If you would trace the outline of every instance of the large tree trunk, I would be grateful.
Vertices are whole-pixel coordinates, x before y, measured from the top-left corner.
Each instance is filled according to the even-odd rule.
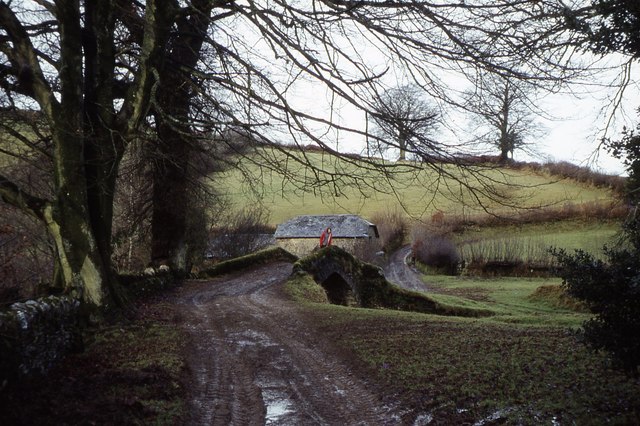
[[[504,135],[506,136],[501,137],[500,144],[500,151],[499,162],[502,163],[507,163],[509,160],[509,155],[512,150],[511,145],[510,146],[508,135]]]
[[[158,149],[153,161],[154,166],[152,230],[152,264],[168,264],[177,273],[188,272],[188,248],[187,228],[189,197],[189,187],[194,179],[189,172],[189,160],[194,148],[189,112],[195,88],[189,70],[195,69],[207,31],[213,3],[207,0],[194,0],[191,4],[191,14],[183,16],[178,22],[178,31],[170,43],[172,48],[164,63],[160,78],[165,90],[157,95],[154,116],[157,128],[158,142]]]
[[[398,138],[399,153],[399,157],[398,160],[401,161],[407,160],[406,159],[407,139],[407,135],[402,131],[400,131]]]
[[[80,4],[77,0],[57,0],[50,10],[57,22],[51,28],[59,33],[59,55],[54,67],[58,75],[50,81],[40,65],[40,58],[28,32],[9,5],[0,1],[0,26],[12,46],[2,51],[10,59],[11,67],[5,70],[14,73],[18,86],[17,92],[29,97],[37,103],[51,130],[54,192],[51,201],[34,197],[7,178],[0,176],[0,198],[42,220],[55,245],[57,257],[54,278],[65,291],[79,297],[87,309],[104,308],[122,302],[111,267],[111,235],[115,179],[126,141],[133,138],[148,113],[154,77],[165,47],[177,3],[169,0],[146,0],[145,12],[137,66],[123,96],[115,96],[112,88],[115,70],[114,36],[115,20],[112,14],[120,10],[113,0],[96,0]],[[115,114],[116,105],[121,105],[119,113]],[[48,63],[48,74],[53,64]]]
[[[81,298],[87,306],[100,307],[110,305],[112,301],[109,290],[110,280],[110,259],[102,256],[99,245],[100,232],[96,233],[98,223],[92,219],[92,207],[89,203],[88,184],[96,178],[87,172],[87,136],[84,123],[85,115],[84,87],[78,83],[85,80],[83,68],[83,34],[82,21],[78,4],[71,2],[60,2],[58,12],[61,21],[60,30],[61,63],[59,72],[61,84],[60,93],[60,102],[50,116],[55,153],[54,158],[54,178],[56,193],[53,201],[44,211],[44,218],[50,235],[55,242],[58,264],[66,289]]]
[[[113,284],[108,268],[97,249],[95,242],[87,221],[82,218],[83,214],[69,214],[71,212],[59,213],[66,210],[50,206],[44,210],[44,217],[48,232],[55,244],[58,275],[63,282],[66,292],[74,295],[82,300],[88,308],[112,306],[115,300],[112,296]]]
[[[163,118],[156,114],[156,123],[158,123],[158,140],[153,162],[153,183],[152,242],[151,253],[152,261],[155,266],[163,264],[170,265],[174,271],[185,271],[187,267],[186,260],[187,249],[185,241],[188,199],[188,178],[187,171],[189,154],[191,150],[190,142],[182,132],[167,122],[167,118]]]

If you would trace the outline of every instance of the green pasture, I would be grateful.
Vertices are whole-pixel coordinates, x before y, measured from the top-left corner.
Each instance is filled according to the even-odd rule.
[[[546,300],[533,297],[537,289],[542,286],[559,286],[562,280],[558,278],[512,277],[492,277],[452,276],[425,274],[423,280],[431,290],[430,294],[435,300],[448,305],[469,307],[493,310],[497,315],[484,320],[492,322],[527,324],[538,326],[550,326],[577,327],[588,318],[587,314],[569,309],[559,308],[555,300]],[[547,252],[550,247],[562,248],[571,251],[578,249],[590,252],[597,256],[602,253],[602,245],[615,243],[619,234],[619,223],[614,221],[606,222],[589,222],[574,220],[543,223],[469,229],[455,237],[459,250],[463,256],[467,255],[471,247],[487,246],[488,260],[519,260],[530,263],[543,260],[553,264],[553,257]]]
[[[514,277],[480,278],[444,276],[424,276],[424,281],[430,289],[429,296],[435,300],[447,305],[469,307],[492,310],[497,315],[482,320],[494,323],[523,324],[538,326],[578,327],[590,316],[586,313],[568,309],[559,308],[553,299],[546,300],[533,297],[537,289],[542,286],[554,286],[562,284],[559,278],[522,278]]]
[[[530,263],[544,264],[553,260],[548,250],[552,247],[564,249],[570,251],[577,249],[585,250],[597,256],[602,255],[602,246],[615,244],[619,236],[620,224],[616,221],[593,221],[572,220],[520,225],[508,225],[497,227],[470,228],[454,236],[462,257],[468,262],[475,257],[484,256],[486,260],[507,261],[517,259]]]
[[[359,214],[367,218],[378,212],[397,209],[416,219],[429,220],[434,212],[443,211],[447,215],[471,215],[484,213],[478,202],[498,213],[511,213],[517,207],[562,206],[568,204],[609,202],[613,195],[607,190],[531,171],[477,167],[473,175],[452,165],[444,166],[443,173],[438,173],[426,166],[420,166],[415,163],[385,163],[385,174],[364,161],[355,159],[339,159],[329,155],[316,152],[307,153],[296,151],[283,152],[260,150],[248,159],[239,160],[238,167],[223,173],[212,176],[212,186],[228,197],[233,207],[239,209],[260,203],[270,211],[272,224],[280,223],[294,216],[304,214],[331,214],[346,213]],[[456,180],[468,182],[479,190],[474,195]],[[299,164],[300,156],[311,163],[314,168]]]
[[[318,303],[320,299],[303,304],[314,324],[351,354],[354,364],[362,366],[372,382],[384,387],[388,395],[409,401],[423,419],[433,419],[434,424],[514,424],[527,425],[550,424],[636,424],[640,414],[640,405],[637,396],[640,391],[640,382],[610,368],[604,355],[592,352],[576,339],[574,331],[590,315],[570,309],[558,307],[553,296],[533,298],[540,286],[557,286],[561,280],[512,278],[484,279],[461,277],[427,276],[425,280],[430,288],[429,297],[446,304],[493,310],[496,316],[474,319],[437,316],[396,311],[349,308]],[[307,288],[306,294],[316,294]]]

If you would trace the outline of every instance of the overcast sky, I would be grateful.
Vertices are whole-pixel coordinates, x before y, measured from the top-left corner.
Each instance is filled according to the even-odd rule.
[[[639,81],[630,83],[624,93],[623,100],[610,122],[612,104],[616,97],[617,89],[593,85],[589,87],[578,87],[571,93],[567,92],[545,96],[542,101],[542,109],[550,118],[538,118],[546,132],[536,144],[537,157],[515,151],[515,159],[521,161],[567,161],[611,174],[624,174],[624,168],[620,161],[610,156],[603,150],[598,150],[598,146],[608,122],[611,123],[607,132],[608,136],[615,140],[619,139],[623,125],[633,129],[640,120],[636,111],[640,104],[640,92]],[[340,117],[345,124],[364,128],[364,113],[344,104],[334,103],[333,118]],[[364,152],[364,139],[351,135],[346,138],[339,138],[338,144],[341,151]],[[317,95],[317,91],[309,91],[302,95],[316,111],[322,100]],[[460,117],[453,127],[465,128],[467,119]],[[330,102],[329,95],[325,95],[324,101]]]
[[[588,166],[595,170],[611,174],[624,174],[624,168],[620,162],[609,155],[603,150],[598,150],[598,146],[608,122],[609,124],[606,135],[615,140],[619,140],[622,127],[635,128],[640,119],[636,111],[640,105],[640,80],[629,81],[621,103],[612,116],[612,106],[617,98],[618,88],[610,86],[619,80],[620,67],[615,67],[608,73],[599,73],[588,80],[586,85],[576,85],[559,93],[545,96],[540,102],[540,109],[547,115],[538,119],[546,133],[535,143],[536,157],[517,151],[513,154],[518,161],[568,161],[578,165]],[[320,110],[325,110],[326,117],[339,122],[343,125],[364,130],[365,114],[353,106],[347,104],[334,97],[324,88],[311,84],[295,91],[296,103],[317,116]],[[340,151],[361,153],[365,152],[365,139],[354,134],[338,135],[328,129],[322,138],[336,143]],[[472,138],[468,131],[471,127],[468,116],[452,114],[447,117],[456,134],[450,133],[443,137],[459,140]],[[630,73],[631,77],[640,75],[640,65],[635,63],[635,69]],[[463,86],[459,80],[451,85]],[[466,87],[457,87],[457,90],[466,90]]]

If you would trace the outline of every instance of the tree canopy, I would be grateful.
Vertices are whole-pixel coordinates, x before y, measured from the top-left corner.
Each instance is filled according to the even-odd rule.
[[[580,35],[579,44],[584,48],[602,55],[615,52],[626,54],[636,59],[640,58],[640,6],[636,0],[592,0],[586,4],[582,1],[571,1],[571,7],[565,7],[564,12],[569,29],[573,30]]]
[[[433,161],[441,153],[446,152],[445,144],[436,142],[435,136],[440,120],[440,114],[436,107],[430,104],[424,99],[420,89],[415,86],[408,85],[391,89],[383,94],[375,104],[375,110],[371,117],[373,125],[372,133],[376,137],[369,140],[367,149],[382,154],[390,148],[396,148],[399,153],[398,160],[405,160],[407,152],[420,161]]]
[[[43,155],[52,189],[42,194],[4,168],[0,174],[0,196],[6,202],[41,220],[56,246],[57,283],[92,307],[118,302],[116,281],[110,264],[114,195],[118,167],[132,141],[157,138],[152,150],[163,163],[153,180],[162,188],[178,188],[190,176],[184,172],[192,158],[192,140],[204,140],[215,146],[209,153],[234,151],[232,133],[284,153],[288,159],[284,164],[266,149],[252,159],[264,170],[275,170],[307,189],[329,188],[337,193],[342,186],[358,184],[358,176],[324,168],[284,148],[282,142],[303,146],[310,143],[333,155],[341,155],[326,135],[365,136],[365,129],[343,123],[332,113],[306,108],[298,103],[296,93],[305,82],[319,83],[325,92],[316,94],[374,113],[376,99],[396,80],[406,80],[440,102],[458,102],[446,79],[448,73],[472,74],[483,70],[553,88],[585,69],[583,64],[574,66],[570,61],[577,42],[575,27],[566,25],[572,18],[581,19],[583,9],[571,13],[554,2],[518,0],[448,2],[317,0],[310,1],[154,0],[133,3],[123,0],[44,0],[0,1],[0,108],[3,113],[1,154],[18,163],[31,162],[34,154]],[[387,172],[394,166],[367,159],[359,162],[361,173]],[[165,227],[170,223],[182,234],[184,217],[172,211],[158,211]],[[287,164],[303,164],[305,173],[293,174]],[[423,164],[447,174],[440,162]],[[158,238],[181,239],[180,235],[160,232]],[[169,204],[181,208],[180,191]],[[490,183],[469,191],[492,191]],[[461,187],[481,180],[461,178]],[[180,246],[159,251],[181,253]]]

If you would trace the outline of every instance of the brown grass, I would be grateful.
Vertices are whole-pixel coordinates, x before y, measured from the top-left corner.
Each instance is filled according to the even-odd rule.
[[[585,304],[578,300],[568,295],[565,290],[561,285],[544,285],[537,288],[529,297],[530,300],[543,302],[551,306],[563,309],[567,309],[579,312],[589,312],[589,311]]]
[[[377,225],[382,248],[386,253],[391,253],[398,249],[403,245],[408,229],[408,224],[406,216],[401,212],[397,210],[389,210],[374,213],[370,220]]]
[[[589,221],[623,219],[629,214],[629,208],[626,204],[616,201],[599,202],[592,201],[578,204],[570,202],[559,205],[540,208],[523,209],[514,214],[506,215],[488,215],[484,214],[463,216],[442,214],[434,217],[430,223],[424,225],[427,229],[431,228],[435,232],[442,234],[453,232],[461,232],[470,227],[489,227],[510,224],[529,224],[555,222],[578,219]]]

